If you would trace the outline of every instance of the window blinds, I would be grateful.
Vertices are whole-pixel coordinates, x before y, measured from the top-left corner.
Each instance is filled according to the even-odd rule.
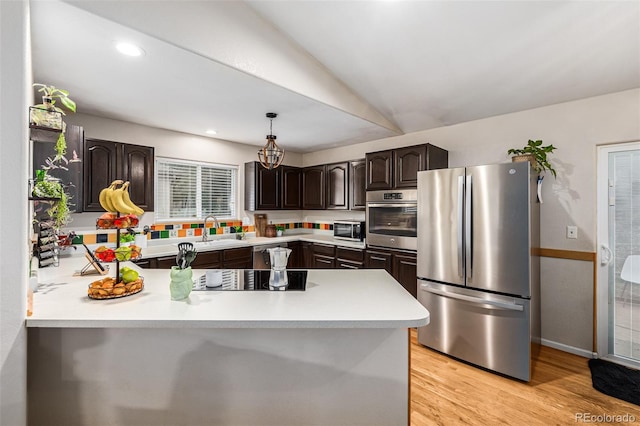
[[[237,168],[228,166],[163,158],[156,158],[156,195],[155,214],[156,220],[175,220],[199,218],[203,218],[210,214],[220,217],[236,218]]]

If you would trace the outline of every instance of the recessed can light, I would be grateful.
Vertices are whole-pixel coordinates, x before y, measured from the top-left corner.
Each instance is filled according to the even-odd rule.
[[[116,46],[117,50],[121,53],[125,55],[135,57],[141,56],[145,53],[144,52],[141,48],[130,43],[122,42],[120,42],[116,44]]]
[[[206,129],[206,134],[213,135],[217,134],[217,131],[212,129],[208,129],[207,131]]]

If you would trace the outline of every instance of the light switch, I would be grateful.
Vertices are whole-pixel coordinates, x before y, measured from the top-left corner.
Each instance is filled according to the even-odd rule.
[[[577,239],[577,235],[578,231],[577,226],[567,226],[567,239]]]

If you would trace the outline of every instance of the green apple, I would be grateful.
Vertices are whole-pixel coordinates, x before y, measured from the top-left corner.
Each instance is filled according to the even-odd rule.
[[[129,283],[137,280],[139,276],[138,272],[132,269],[128,269],[128,270],[123,272],[122,275],[122,279],[125,283]]]
[[[130,260],[131,256],[131,248],[127,246],[122,246],[124,247],[120,247],[115,250],[115,256],[118,261],[123,261]]]

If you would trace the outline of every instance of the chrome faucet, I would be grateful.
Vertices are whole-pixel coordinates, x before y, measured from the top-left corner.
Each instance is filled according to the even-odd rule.
[[[219,223],[217,219],[214,215],[209,215],[204,219],[203,226],[202,241],[204,241],[204,242],[208,241],[208,234],[206,226],[207,220],[211,218],[214,222],[214,226],[217,228],[219,227]]]

